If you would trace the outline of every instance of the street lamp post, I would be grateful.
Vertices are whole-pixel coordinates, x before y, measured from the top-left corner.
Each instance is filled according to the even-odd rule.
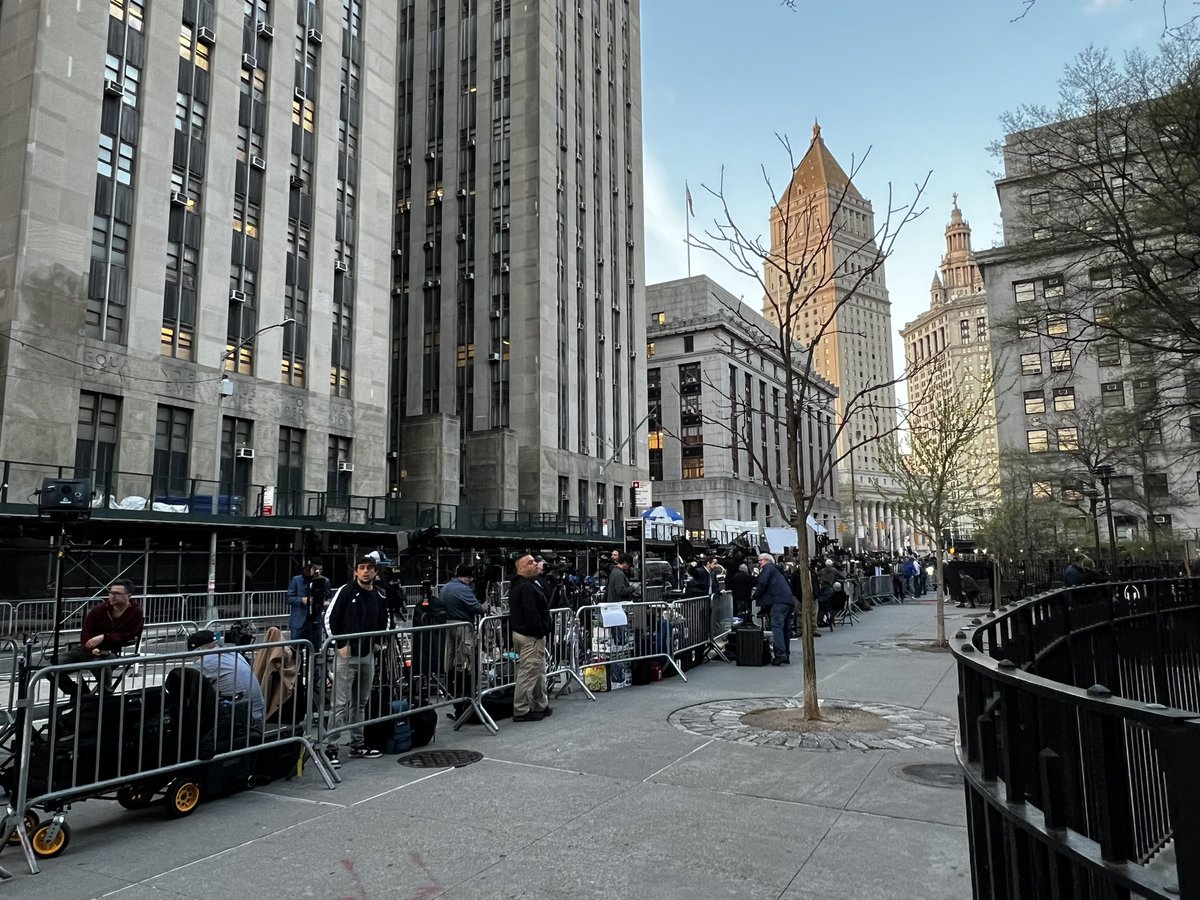
[[[1099,464],[1094,469],[1094,473],[1099,479],[1101,483],[1105,500],[1111,560],[1111,576],[1116,578],[1117,558],[1117,551],[1115,529],[1113,514],[1110,482],[1114,471],[1113,466],[1106,464]]]
[[[1097,509],[1100,491],[1095,487],[1090,485],[1082,489],[1083,495],[1088,499],[1090,515],[1092,521],[1095,553],[1097,561],[1102,559],[1100,533]]]
[[[295,323],[296,319],[289,317],[280,322],[265,326],[223,352],[219,364],[219,370],[222,375],[217,398],[213,474],[214,485],[211,503],[211,512],[214,516],[219,513],[219,498],[221,494],[221,481],[220,476],[223,415],[222,414],[224,398],[233,394],[233,383],[225,373],[224,369],[226,361],[236,355],[241,348],[250,344],[263,332]],[[209,619],[215,618],[215,590],[217,535],[214,528],[210,540],[207,588],[207,615]]]

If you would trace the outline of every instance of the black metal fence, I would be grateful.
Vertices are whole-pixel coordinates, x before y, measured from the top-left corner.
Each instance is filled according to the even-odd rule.
[[[989,613],[951,641],[959,669],[960,763],[964,769],[974,892],[976,898],[1056,897],[1107,898],[1136,896],[1159,898],[1200,897],[1200,680],[1200,578],[1120,582],[1048,592]]]

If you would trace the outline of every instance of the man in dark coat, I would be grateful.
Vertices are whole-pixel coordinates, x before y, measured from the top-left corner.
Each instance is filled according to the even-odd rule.
[[[760,607],[769,613],[773,638],[773,656],[771,664],[776,666],[790,663],[790,637],[787,633],[787,622],[794,603],[792,592],[785,575],[770,554],[763,553],[759,555],[760,572],[754,594],[754,598]]]
[[[547,597],[537,578],[544,564],[530,554],[525,554],[516,561],[516,574],[509,591],[510,625],[513,642],[518,654],[514,693],[513,722],[538,721],[552,714],[546,690],[546,638],[551,634],[552,624]]]

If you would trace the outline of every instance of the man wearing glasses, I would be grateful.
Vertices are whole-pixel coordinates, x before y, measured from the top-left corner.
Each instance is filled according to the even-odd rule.
[[[94,607],[88,612],[82,627],[79,644],[59,654],[58,663],[67,664],[112,658],[124,647],[136,644],[143,630],[144,618],[141,606],[132,601],[133,582],[123,579],[112,582],[106,601]],[[91,692],[81,679],[78,686],[69,675],[61,675],[60,688],[72,696]],[[92,669],[99,690],[107,690],[107,668]]]

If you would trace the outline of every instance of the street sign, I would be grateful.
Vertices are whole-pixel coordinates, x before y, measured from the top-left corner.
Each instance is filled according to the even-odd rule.
[[[262,504],[262,510],[261,514],[264,516],[273,516],[274,512],[275,487],[269,485],[263,487]]]
[[[632,487],[635,508],[641,510],[650,509],[653,504],[651,498],[651,488],[650,483],[633,482]]]

